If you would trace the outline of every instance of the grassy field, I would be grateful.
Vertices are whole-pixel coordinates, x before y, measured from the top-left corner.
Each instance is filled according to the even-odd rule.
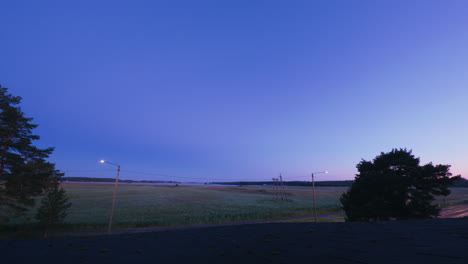
[[[160,226],[217,223],[242,220],[263,219],[288,216],[311,214],[313,209],[311,188],[299,187],[286,189],[288,201],[282,201],[275,196],[274,188],[267,187],[206,186],[182,186],[158,185],[140,185],[124,184],[119,187],[114,219],[115,226]],[[106,225],[108,219],[113,185],[107,184],[66,184],[64,186],[73,202],[73,206],[65,222],[72,224]],[[339,206],[338,198],[345,188],[319,188],[317,192],[317,205],[319,210],[324,211],[338,210]]]
[[[451,188],[451,193],[449,196],[445,197],[441,197],[437,199],[436,198],[436,202],[440,207],[444,207],[450,205],[459,204],[463,204],[468,202],[468,188]]]
[[[235,221],[265,219],[313,214],[312,188],[308,187],[286,187],[287,201],[281,201],[275,194],[274,188],[270,186],[249,186],[245,187],[231,186],[213,186],[209,185],[193,186],[152,185],[120,184],[118,192],[113,223],[113,227],[135,227],[158,226],[187,225],[230,222]],[[110,210],[113,184],[89,183],[64,183],[64,187],[73,204],[65,221],[66,225],[76,228],[104,228],[107,224]],[[319,213],[339,211],[339,198],[347,187],[316,187],[317,208]],[[458,202],[467,199],[468,188],[454,188],[451,195],[447,198],[437,200],[439,204]],[[14,224],[25,223],[34,223],[30,218],[15,219]],[[343,215],[338,212],[337,216]]]

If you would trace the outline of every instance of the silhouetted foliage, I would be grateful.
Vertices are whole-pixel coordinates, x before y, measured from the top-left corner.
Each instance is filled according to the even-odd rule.
[[[341,200],[347,221],[366,221],[398,219],[418,219],[435,217],[439,215],[440,209],[432,203],[436,196],[446,196],[451,193],[448,187],[461,176],[451,177],[449,171],[450,165],[434,165],[430,163],[420,167],[420,158],[415,158],[411,151],[404,149],[394,149],[388,153],[382,153],[371,162],[363,160],[357,165],[358,173],[351,188],[341,196]]]
[[[44,229],[44,237],[47,237],[49,230],[58,224],[62,223],[67,214],[67,211],[72,205],[69,200],[65,193],[64,189],[55,187],[47,191],[46,195],[41,201],[41,205],[38,209],[35,218]]]
[[[39,139],[39,136],[33,134],[32,130],[38,126],[31,123],[32,118],[25,117],[19,105],[21,101],[21,97],[11,95],[6,88],[0,86],[0,222],[8,221],[11,216],[20,214],[27,210],[27,207],[34,205],[34,197],[42,194],[47,189],[58,184],[61,174],[55,170],[55,165],[44,160],[52,153],[53,148],[41,149],[33,146],[32,142]]]

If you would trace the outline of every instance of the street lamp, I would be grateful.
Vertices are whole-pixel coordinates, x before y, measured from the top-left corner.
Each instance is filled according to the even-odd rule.
[[[314,205],[314,212],[315,222],[317,222],[317,218],[316,203],[315,189],[314,174],[319,174],[323,173],[327,174],[328,172],[329,171],[325,171],[321,172],[314,172],[311,174],[312,178],[313,197]]]
[[[112,221],[114,212],[116,193],[117,195],[117,190],[119,178],[120,170],[120,165],[104,160],[101,160],[100,163],[107,163],[112,165],[117,166],[117,170],[116,179],[114,187],[113,195],[112,199],[112,203],[109,221],[108,228],[108,233],[112,232],[111,231]]]

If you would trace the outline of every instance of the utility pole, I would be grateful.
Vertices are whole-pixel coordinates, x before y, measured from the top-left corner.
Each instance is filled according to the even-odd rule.
[[[312,184],[313,194],[314,210],[314,216],[315,222],[317,222],[317,218],[316,203],[315,189],[314,174],[315,173],[310,174],[312,175]]]
[[[282,200],[286,200],[286,194],[283,183],[282,177],[281,173],[279,177],[281,186],[280,185],[281,191],[281,198]]]
[[[317,217],[316,204],[315,187],[314,174],[327,173],[328,173],[328,171],[324,171],[322,172],[314,172],[311,174],[312,178],[312,184],[313,194],[314,210],[314,214],[315,222],[317,222]]]
[[[108,228],[108,233],[112,232],[111,231],[113,216],[114,214],[115,202],[117,191],[119,178],[120,170],[120,165],[118,165],[117,173],[114,188],[112,202],[112,204],[110,216]]]
[[[113,194],[112,199],[112,203],[109,220],[108,227],[108,232],[110,235],[111,231],[112,223],[114,213],[116,194],[117,196],[117,191],[119,179],[119,176],[121,168],[119,164],[116,164],[108,161],[102,160],[99,162],[103,163],[107,163],[112,165],[117,166],[117,172],[116,177]]]
[[[278,193],[277,189],[276,178],[272,178],[273,184],[273,189],[275,197],[276,200],[278,197]]]
[[[275,178],[276,184],[276,191],[278,200],[281,199],[282,199],[280,189],[280,185],[279,178]]]

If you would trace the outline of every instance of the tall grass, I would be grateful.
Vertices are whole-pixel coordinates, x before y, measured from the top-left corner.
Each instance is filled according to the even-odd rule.
[[[275,196],[274,189],[268,186],[263,187],[209,186],[176,186],[119,184],[113,223],[114,227],[168,226],[218,223],[247,220],[264,219],[311,214],[313,211],[312,192],[310,188],[298,187],[286,187],[288,201],[282,201]],[[108,221],[112,197],[113,185],[109,184],[96,184],[71,183],[63,185],[73,204],[65,221],[65,226],[80,228],[90,228],[105,227]],[[333,187],[319,187],[317,191],[317,206],[319,211],[333,211],[339,208],[338,198],[345,189]],[[14,220],[13,224],[24,224],[32,221],[24,218]],[[30,220],[33,215],[29,215]]]
[[[313,214],[313,207],[312,190],[308,187],[286,187],[287,201],[282,201],[275,196],[274,188],[267,186],[250,186],[246,187],[228,186],[182,186],[122,184],[119,185],[113,222],[113,227],[140,227],[208,224],[248,220],[265,219]],[[73,204],[62,228],[69,229],[93,229],[106,227],[109,217],[113,188],[113,184],[72,183],[62,184]],[[317,209],[319,213],[340,210],[339,197],[347,189],[344,187],[316,187]],[[11,223],[12,227],[22,225],[34,225],[33,212],[25,217],[16,219]],[[452,195],[446,198],[446,201],[456,200],[466,196],[468,188],[455,188]]]

